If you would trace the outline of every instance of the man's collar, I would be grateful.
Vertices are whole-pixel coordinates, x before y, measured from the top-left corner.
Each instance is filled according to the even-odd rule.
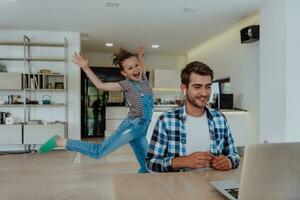
[[[179,118],[181,120],[186,120],[187,115],[186,110],[186,106],[184,105],[180,107]],[[212,117],[211,109],[206,106],[204,107],[206,108],[204,108],[206,112],[208,118],[211,119]]]

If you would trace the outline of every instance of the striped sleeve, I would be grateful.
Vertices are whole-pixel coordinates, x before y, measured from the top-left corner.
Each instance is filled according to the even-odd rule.
[[[126,79],[118,82],[120,86],[121,86],[124,91],[129,91],[131,87],[131,86],[130,82]]]

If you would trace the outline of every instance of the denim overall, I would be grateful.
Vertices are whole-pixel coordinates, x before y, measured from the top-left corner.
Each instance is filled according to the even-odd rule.
[[[146,137],[147,132],[149,124],[150,124],[153,112],[153,95],[151,94],[147,95],[143,94],[135,82],[131,81],[134,87],[141,96],[141,98],[143,109],[143,117],[125,118],[114,133],[100,144],[91,143],[83,141],[77,140],[67,140],[66,149],[70,151],[76,151],[81,153],[92,158],[99,159],[107,155],[125,144],[129,143],[135,154],[140,166],[139,173],[144,173],[148,172],[146,168],[145,161],[147,152],[148,144]]]

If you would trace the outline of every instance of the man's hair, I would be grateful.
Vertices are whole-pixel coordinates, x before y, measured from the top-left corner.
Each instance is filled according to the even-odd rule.
[[[122,48],[120,48],[118,52],[113,53],[112,57],[113,59],[113,64],[117,66],[118,65],[123,72],[124,69],[123,64],[124,60],[125,60],[131,57],[135,57],[136,55]]]
[[[185,66],[185,67],[181,72],[181,83],[187,86],[187,88],[190,82],[190,77],[191,73],[195,73],[199,75],[206,76],[204,75],[208,75],[212,78],[210,79],[213,80],[213,70],[207,65],[203,63],[198,61],[194,61]]]

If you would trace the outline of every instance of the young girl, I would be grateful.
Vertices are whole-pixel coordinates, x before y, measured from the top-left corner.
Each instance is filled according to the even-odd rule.
[[[48,141],[41,146],[39,150],[40,153],[46,153],[57,147],[65,147],[69,151],[76,151],[96,159],[100,159],[125,144],[129,143],[131,146],[139,163],[140,167],[139,173],[143,173],[147,172],[145,165],[145,161],[148,145],[146,138],[147,130],[151,120],[153,109],[153,99],[152,90],[146,77],[143,56],[144,51],[141,46],[137,51],[137,56],[126,50],[122,49],[113,55],[113,64],[120,66],[122,75],[124,75],[127,79],[117,82],[103,83],[92,71],[89,67],[87,57],[75,53],[73,62],[77,64],[83,70],[98,89],[108,91],[125,91],[125,96],[130,108],[127,118],[125,118],[114,133],[100,144],[96,144],[79,140],[65,139],[56,135],[51,137]]]

